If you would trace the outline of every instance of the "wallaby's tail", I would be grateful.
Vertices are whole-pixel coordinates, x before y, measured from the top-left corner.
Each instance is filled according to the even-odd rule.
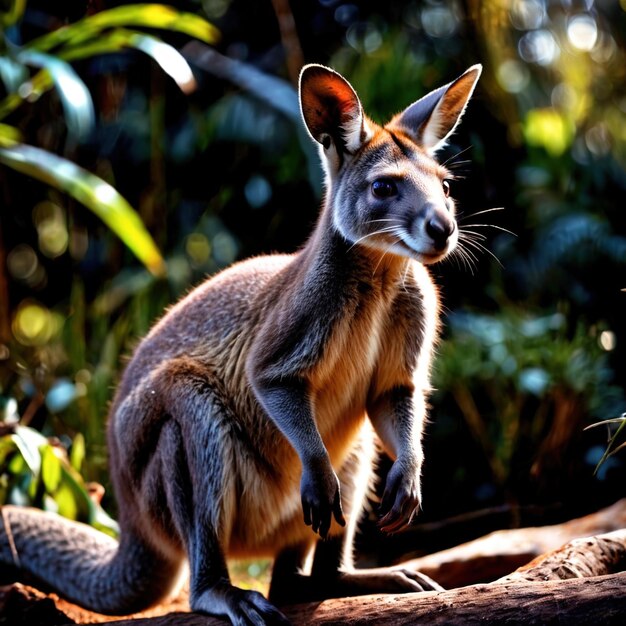
[[[148,546],[140,538],[123,535],[120,543],[86,525],[70,521],[54,514],[23,507],[3,506],[0,511],[0,564],[14,566],[43,582],[65,597],[86,608],[102,613],[123,615],[139,611],[157,602],[169,593],[178,579],[181,563],[171,561]]]

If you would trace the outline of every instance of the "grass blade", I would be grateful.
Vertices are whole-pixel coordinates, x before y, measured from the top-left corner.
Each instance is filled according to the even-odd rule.
[[[79,140],[87,136],[94,126],[95,120],[94,106],[89,90],[72,67],[66,62],[56,57],[39,52],[28,50],[23,50],[17,55],[20,62],[43,69],[48,72],[57,89],[63,106],[68,132],[71,138]]]
[[[40,70],[29,80],[21,85],[24,89],[24,93],[9,93],[4,99],[0,101],[0,120],[2,120],[18,108],[27,99],[36,100],[40,95],[48,90],[53,86],[53,82],[49,73],[44,70]]]
[[[0,23],[5,28],[13,25],[20,20],[26,8],[27,0],[12,0],[10,8],[7,10],[1,12]]]
[[[153,274],[162,275],[165,271],[165,265],[156,245],[137,214],[127,201],[110,185],[98,177],[69,161],[44,150],[23,144],[18,144],[13,146],[0,148],[0,162],[15,170],[28,175],[72,196],[99,216]]]
[[[194,14],[180,11],[168,6],[157,4],[138,4],[118,7],[100,12],[80,20],[71,25],[65,26],[30,42],[29,48],[41,51],[47,51],[59,46],[71,46],[83,43],[99,36],[105,30],[118,27],[139,27],[170,30],[183,33],[212,45],[219,39],[219,31],[211,24],[204,19]]]
[[[184,93],[189,93],[195,90],[196,82],[191,69],[184,57],[172,46],[153,36],[144,33],[122,29],[117,29],[103,38],[80,45],[70,47],[59,52],[59,57],[67,61],[71,61],[119,51],[128,48],[134,48],[151,57],[178,85]]]
[[[196,89],[196,82],[190,67],[182,55],[174,48],[168,44],[152,36],[139,33],[128,33],[127,45],[136,48],[151,57],[161,68],[166,73],[175,81],[184,93],[190,93]]]

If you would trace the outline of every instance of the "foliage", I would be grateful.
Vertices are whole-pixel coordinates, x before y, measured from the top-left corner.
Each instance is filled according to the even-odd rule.
[[[78,433],[71,446],[69,460],[64,449],[59,443],[48,440],[35,430],[24,426],[16,425],[11,433],[0,436],[0,502],[4,503],[33,506],[58,513],[68,518],[88,523],[102,531],[117,537],[118,529],[116,522],[107,515],[99,504],[91,497],[81,476],[80,471],[85,452],[84,438]]]
[[[5,29],[0,47],[5,53],[1,60],[2,76],[8,93],[0,105],[0,121],[27,103],[34,101],[54,86],[63,104],[68,142],[81,141],[93,130],[94,110],[90,92],[69,63],[100,54],[118,51],[124,48],[134,47],[149,55],[186,91],[194,86],[193,76],[184,58],[172,47],[150,35],[121,28],[132,26],[178,30],[213,44],[217,32],[210,24],[194,15],[181,13],[162,5],[136,5],[116,8],[90,16],[21,45],[15,44],[10,38],[27,6],[23,0],[13,0],[9,9],[1,16]],[[101,217],[151,271],[158,274],[164,271],[162,258],[140,219],[132,208],[112,186],[67,160],[36,147],[20,144],[20,129],[3,123],[0,127],[0,163],[57,188],[75,198]],[[29,67],[40,68],[31,78]]]
[[[0,74],[7,92],[0,105],[0,163],[44,183],[83,204],[97,215],[156,276],[165,273],[165,264],[141,217],[112,185],[66,158],[45,149],[24,143],[24,120],[31,118],[33,105],[45,101],[45,94],[54,89],[61,104],[67,132],[61,134],[65,153],[71,154],[95,132],[96,114],[90,90],[70,64],[135,47],[155,61],[186,93],[195,88],[195,79],[185,59],[175,48],[152,35],[131,29],[135,27],[176,31],[213,44],[218,32],[203,18],[158,4],[124,6],[94,14],[21,44],[20,21],[27,15],[28,3],[15,0],[2,15]],[[0,381],[1,398],[8,406],[25,399],[29,423],[44,409],[54,415],[74,403],[87,410],[85,431],[93,445],[103,448],[100,420],[86,401],[93,392],[101,410],[107,398],[101,391],[109,389],[121,347],[119,330],[102,329],[97,335],[104,349],[92,379],[100,383],[91,394],[87,389],[93,375],[85,368],[84,287],[75,281],[71,296],[73,315],[70,321],[33,299],[24,299],[15,312],[11,333],[18,342],[11,346],[11,357]],[[5,490],[0,501],[22,500],[50,509],[53,503],[62,514],[107,526],[103,511],[87,497],[80,475],[35,431],[20,426],[3,440]],[[35,217],[41,250],[51,258],[59,257],[67,247],[69,238],[64,220],[63,196],[52,196],[52,201],[41,205],[39,218]],[[30,245],[16,246],[7,259],[8,269],[21,278],[34,278],[43,271]],[[75,367],[75,381],[59,376],[58,367],[69,360]],[[3,310],[0,340],[8,341],[8,309]],[[103,459],[91,448],[90,463],[102,467]],[[3,344],[0,360],[7,360],[9,349]],[[1,267],[1,285],[6,290],[5,267]],[[145,332],[148,321],[139,329]],[[8,297],[1,306],[8,307]]]
[[[622,488],[626,465],[622,455],[613,455],[594,478],[591,472],[606,447],[596,428],[583,434],[583,426],[623,413],[626,372],[626,294],[622,291],[626,248],[626,215],[620,202],[626,188],[624,124],[626,12],[619,3],[565,3],[554,0],[503,3],[456,0],[347,3],[326,1],[291,4],[305,60],[329,64],[347,75],[362,97],[366,110],[380,120],[479,61],[486,67],[478,90],[451,145],[439,155],[455,173],[454,190],[463,220],[503,265],[474,249],[472,273],[448,263],[433,269],[445,297],[447,333],[441,346],[426,459],[424,520],[491,503],[523,501],[593,507]],[[5,211],[0,216],[0,395],[15,402],[24,421],[47,434],[85,434],[85,475],[105,483],[104,412],[128,352],[166,307],[193,284],[241,256],[297,248],[309,233],[317,211],[321,179],[315,152],[300,126],[293,79],[283,47],[295,49],[280,31],[271,3],[239,3],[226,0],[185,0],[159,13],[160,24],[146,21],[151,9],[126,5],[84,17],[61,7],[41,0],[8,3],[1,73],[8,94],[0,104],[0,150],[21,142],[66,159],[111,185],[134,207],[167,262],[168,277],[155,277],[135,262],[100,221],[78,207],[66,188],[52,189],[2,168]],[[160,32],[162,44],[178,49],[193,69],[199,89],[187,96],[165,76],[153,30],[184,10],[214,21],[222,37],[213,47],[185,45],[193,17],[177,22],[178,33]],[[68,84],[83,84],[93,103],[93,115],[72,113]],[[504,210],[471,216],[496,206]]]
[[[561,474],[573,444],[579,437],[582,426],[594,416],[610,415],[625,399],[622,390],[614,385],[606,354],[599,343],[605,330],[596,327],[589,329],[580,323],[572,332],[568,331],[565,315],[558,313],[540,317],[505,306],[497,315],[476,314],[457,312],[449,317],[450,337],[443,345],[436,366],[435,385],[452,398],[488,462],[496,485],[510,489],[512,477],[518,474],[542,477],[542,481],[550,481],[549,473],[558,469]]]

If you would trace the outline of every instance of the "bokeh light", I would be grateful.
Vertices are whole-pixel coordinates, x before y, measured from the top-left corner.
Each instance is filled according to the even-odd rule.
[[[370,22],[356,22],[349,27],[346,36],[346,40],[353,48],[359,52],[367,54],[371,54],[380,48],[383,42],[382,34],[376,25]]]
[[[30,283],[39,268],[39,262],[36,254],[32,247],[27,244],[19,244],[11,250],[7,258],[7,268],[14,279],[28,283]]]
[[[524,63],[512,59],[502,61],[497,70],[497,78],[501,87],[510,93],[520,93],[526,88],[530,80],[530,73]]]
[[[37,230],[39,248],[42,254],[49,258],[55,258],[62,255],[68,248],[69,240],[69,236],[65,211],[62,207],[55,203],[50,201],[45,201],[37,204],[34,208],[32,214],[33,218],[33,222]]]
[[[520,40],[518,47],[519,54],[524,61],[541,65],[549,65],[557,59],[560,53],[560,49],[556,40],[552,32],[544,29],[527,32]]]
[[[582,51],[591,51],[595,45],[598,38],[598,31],[596,21],[589,15],[579,15],[570,19],[567,26],[567,35],[570,42],[574,47]]]
[[[211,253],[211,245],[207,237],[201,233],[193,233],[188,235],[185,242],[185,251],[195,265],[200,266],[204,264],[209,260]]]
[[[249,205],[253,208],[259,208],[268,203],[272,195],[272,189],[268,180],[257,173],[249,178],[244,187],[244,194]]]
[[[531,145],[544,148],[549,154],[556,157],[562,155],[572,143],[573,135],[573,129],[564,116],[560,114],[557,110],[551,107],[533,109],[528,112],[524,125],[524,132],[527,142]]]
[[[16,339],[22,344],[28,346],[39,346],[44,345],[50,341],[60,330],[63,323],[62,319],[59,315],[55,314],[43,305],[32,300],[25,300],[19,305],[14,317],[12,327],[13,333]]]
[[[603,349],[607,351],[611,351],[615,349],[616,345],[616,340],[615,333],[608,330],[606,330],[601,332],[598,339],[600,345]]]
[[[238,246],[233,236],[227,230],[222,230],[216,234],[212,241],[213,247],[213,255],[217,263],[222,266],[228,265],[236,259],[238,251]]]
[[[598,123],[587,130],[585,134],[585,142],[587,147],[591,153],[597,156],[603,156],[610,153],[612,141],[610,133],[606,125],[602,123]]]
[[[444,4],[436,4],[432,6],[427,6],[422,10],[421,15],[422,26],[428,35],[435,38],[448,37],[452,36],[457,31],[460,22],[459,17],[454,5]]]
[[[546,14],[544,3],[539,0],[515,0],[510,11],[510,16],[511,22],[516,29],[521,30],[527,30],[538,29],[543,25]]]

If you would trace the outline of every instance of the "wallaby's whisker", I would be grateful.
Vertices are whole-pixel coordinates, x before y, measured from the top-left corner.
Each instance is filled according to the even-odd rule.
[[[459,229],[459,239],[475,239],[483,241],[487,239],[487,237],[484,233],[471,231],[463,229]]]
[[[459,258],[462,261],[464,266],[468,268],[471,274],[473,275],[477,265],[477,260],[474,254],[469,251],[461,245],[458,245],[454,251],[452,255],[454,259],[458,261]]]
[[[479,227],[488,228],[492,228],[509,234],[517,238],[517,234],[508,229],[497,225],[491,224],[478,224],[463,224],[463,229],[472,228],[481,228]]]
[[[451,156],[445,161],[444,161],[441,165],[445,167],[449,163],[461,155],[468,151],[472,149],[474,147],[471,145],[461,150],[455,154]]]
[[[458,221],[462,221],[471,217],[473,217],[487,213],[496,211],[500,211],[505,210],[505,207],[491,207],[493,208],[486,209],[469,214],[465,215],[461,215],[458,220]]]
[[[400,226],[388,226],[383,228],[382,228],[367,234],[359,238],[348,248],[348,253],[358,244],[367,238],[377,235],[384,234],[394,234]]]
[[[494,253],[481,243],[477,241],[468,239],[469,240],[465,240],[465,243],[473,248],[478,251],[485,252],[491,256],[498,264],[500,267],[505,268],[500,260]]]

